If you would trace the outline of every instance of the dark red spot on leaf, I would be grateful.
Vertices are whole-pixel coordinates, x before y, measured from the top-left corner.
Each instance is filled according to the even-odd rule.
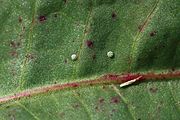
[[[88,39],[85,43],[87,47],[92,48],[93,46],[93,41],[89,40]]]
[[[118,75],[109,74],[104,76],[106,80],[107,79],[114,80],[118,80]]]
[[[110,103],[117,104],[121,101],[120,100],[118,96],[114,96],[116,97],[112,97],[110,100]]]
[[[75,83],[71,85],[73,86],[71,87],[78,87],[79,85]]]
[[[44,22],[46,19],[46,18],[43,14],[42,16],[38,16],[40,17],[38,18],[40,22]]]

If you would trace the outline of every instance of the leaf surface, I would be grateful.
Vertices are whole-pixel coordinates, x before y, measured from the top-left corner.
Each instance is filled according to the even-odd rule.
[[[180,65],[180,44],[179,40],[180,34],[180,14],[178,6],[179,0],[78,0],[4,0],[0,0],[0,75],[0,98],[11,95],[15,95],[20,92],[33,89],[56,84],[64,84],[97,79],[110,74],[145,73],[163,73],[179,71]],[[84,119],[91,120],[115,120],[119,119],[134,120],[180,120],[180,84],[179,77],[170,79],[153,81],[149,80],[123,88],[116,84],[105,84],[83,86],[76,88],[72,86],[68,89],[63,89],[45,93],[5,102],[0,104],[0,115],[2,120],[57,120],[62,119],[69,120],[73,119],[78,120]],[[108,51],[113,51],[114,57],[109,59],[106,55]],[[71,54],[77,54],[78,58],[75,62],[71,60]]]

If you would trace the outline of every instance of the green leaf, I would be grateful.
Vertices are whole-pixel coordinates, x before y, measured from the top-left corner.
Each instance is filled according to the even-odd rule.
[[[115,120],[119,119],[126,120],[180,120],[180,84],[179,80],[180,76],[180,44],[179,40],[180,36],[180,27],[179,0],[79,0],[0,0],[0,92],[0,120],[57,120],[61,119],[70,120],[84,120],[88,119],[97,120]],[[124,88],[120,88],[118,84],[123,82],[120,78],[121,74],[129,75],[129,73],[140,75],[149,75],[150,77],[143,82],[139,82]],[[107,57],[107,51],[112,51],[115,55],[111,58]],[[72,53],[78,56],[77,60],[73,61],[71,59]],[[157,75],[155,80],[152,81],[153,75]],[[31,91],[29,93],[23,91]]]

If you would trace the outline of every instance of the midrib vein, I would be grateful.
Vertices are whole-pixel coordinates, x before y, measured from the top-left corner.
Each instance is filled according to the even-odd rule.
[[[78,81],[77,82],[73,82],[58,84],[49,85],[35,88],[30,89],[23,91],[20,92],[13,95],[9,95],[1,97],[0,98],[0,103],[4,103],[13,100],[18,100],[22,98],[28,97],[28,98],[32,96],[41,94],[56,91],[61,90],[65,90],[76,88],[89,86],[96,85],[101,85],[106,84],[104,85],[115,84],[120,84],[131,80],[136,79],[136,78],[141,76],[141,79],[137,80],[137,83],[139,80],[139,82],[143,81],[152,80],[156,81],[157,80],[166,80],[174,78],[180,78],[180,70],[174,72],[158,73],[140,73],[130,74],[112,75],[113,74],[109,75],[110,74],[103,75],[95,79]],[[111,76],[116,76],[115,78]]]

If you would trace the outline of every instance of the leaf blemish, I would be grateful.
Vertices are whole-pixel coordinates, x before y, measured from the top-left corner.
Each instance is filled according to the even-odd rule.
[[[66,4],[68,0],[64,0],[65,5]]]
[[[117,14],[114,12],[113,11],[111,16],[113,20],[114,19],[117,17]]]
[[[99,98],[99,100],[98,100],[100,104],[104,103],[105,99],[104,101],[104,98]]]
[[[71,106],[75,109],[76,109],[80,107],[81,106],[77,103],[76,103]]]
[[[156,93],[158,90],[158,88],[151,88],[148,90],[152,93]]]
[[[54,16],[56,19],[58,17],[57,13],[55,13]]]
[[[44,22],[46,19],[47,18],[43,15],[40,15],[42,16],[38,16],[40,17],[38,18],[40,22]]]
[[[121,101],[120,100],[118,96],[114,96],[116,97],[112,97],[110,100],[110,103],[117,104]]]
[[[68,61],[67,60],[66,58],[64,61],[64,62],[66,65]]]
[[[149,35],[152,37],[156,35],[157,33],[157,31],[152,31],[152,33],[151,31]]]
[[[105,75],[104,78],[107,79],[114,80],[118,80],[118,75],[108,74],[109,75]]]
[[[15,51],[11,51],[10,54],[12,57],[18,57],[18,53]]]
[[[19,47],[20,46],[20,42],[11,41],[10,43],[10,47],[15,48]]]
[[[88,48],[92,48],[93,46],[93,41],[89,40],[88,39],[85,43]]]
[[[20,15],[18,19],[19,23],[22,23],[22,17]]]

